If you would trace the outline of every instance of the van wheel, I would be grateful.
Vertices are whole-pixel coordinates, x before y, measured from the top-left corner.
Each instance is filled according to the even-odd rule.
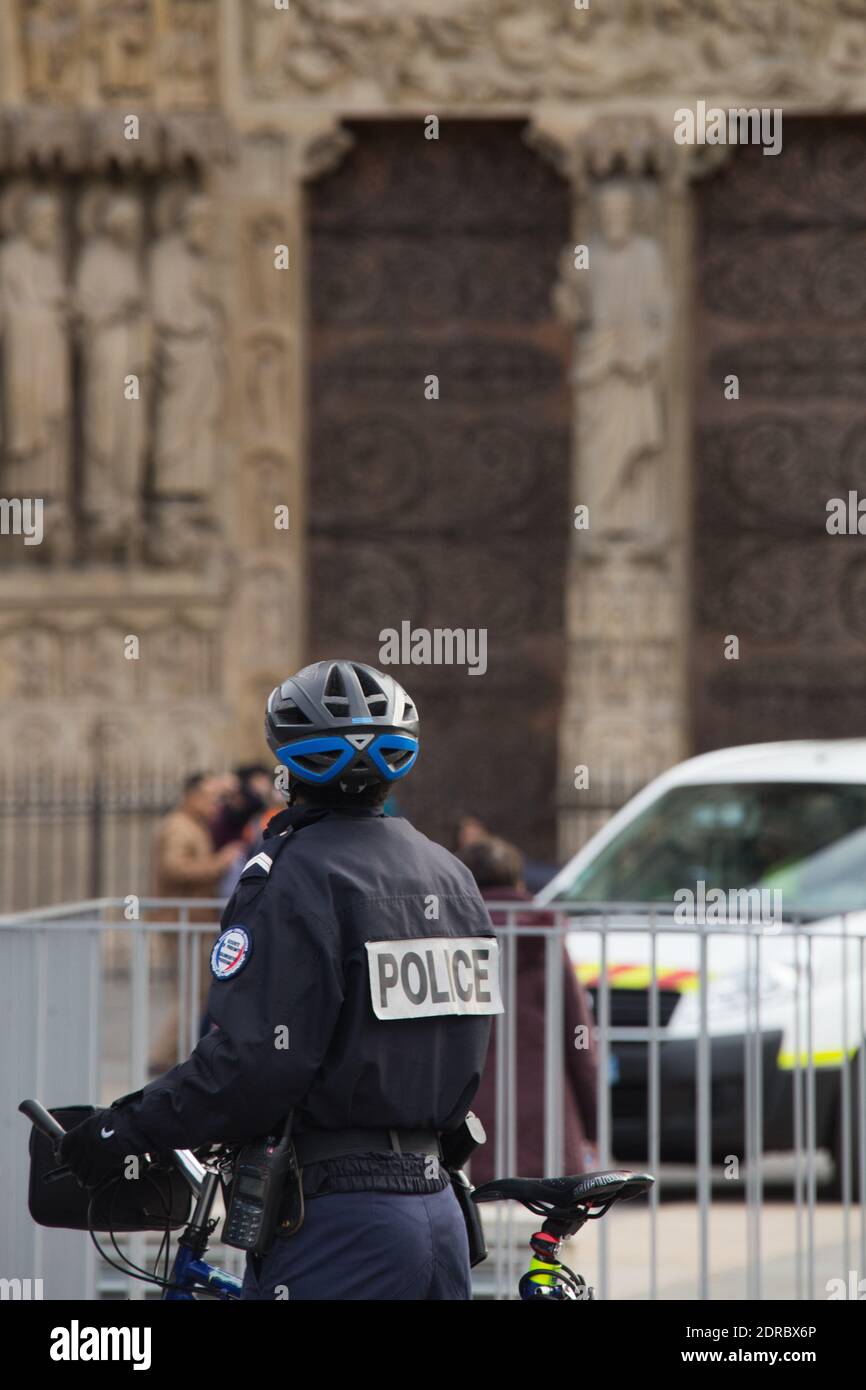
[[[860,1057],[856,1056],[852,1059],[849,1071],[850,1087],[849,1110],[849,1165],[852,1203],[860,1200],[860,1142],[859,1123]],[[832,1147],[832,1154],[835,1170],[829,1196],[842,1201],[843,1163],[842,1085],[840,1073]]]

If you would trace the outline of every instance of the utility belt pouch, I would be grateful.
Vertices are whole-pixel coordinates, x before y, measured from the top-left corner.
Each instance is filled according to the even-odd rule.
[[[301,1193],[301,1179],[291,1135],[292,1117],[290,1113],[281,1134],[269,1136],[242,1147],[236,1158],[222,1238],[225,1244],[262,1256],[269,1250],[279,1221],[286,1233],[292,1234],[303,1222],[303,1199]]]
[[[287,1176],[279,1220],[279,1230],[281,1234],[288,1236],[294,1235],[302,1226],[304,1218],[303,1171],[295,1160]]]
[[[462,1169],[449,1170],[453,1190],[461,1210],[466,1228],[469,1248],[469,1261],[472,1268],[487,1258],[488,1252],[479,1208],[472,1196],[474,1190],[465,1173]]]
[[[470,1110],[458,1130],[441,1135],[443,1162],[450,1176],[453,1189],[462,1213],[467,1232],[470,1266],[474,1267],[488,1257],[488,1251],[479,1209],[472,1197],[473,1187],[462,1168],[474,1150],[487,1140],[482,1121]]]

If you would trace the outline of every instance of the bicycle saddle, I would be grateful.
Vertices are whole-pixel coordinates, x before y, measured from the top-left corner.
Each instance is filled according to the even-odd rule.
[[[488,1183],[474,1190],[473,1199],[477,1202],[501,1200],[515,1200],[526,1204],[534,1203],[560,1211],[605,1204],[617,1199],[635,1197],[648,1190],[654,1180],[649,1174],[634,1174],[624,1169],[588,1173],[577,1176],[542,1179],[508,1178]]]

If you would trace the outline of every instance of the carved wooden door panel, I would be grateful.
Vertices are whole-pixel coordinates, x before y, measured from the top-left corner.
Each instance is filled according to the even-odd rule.
[[[569,534],[567,334],[555,320],[550,302],[558,254],[569,237],[567,186],[524,144],[519,123],[444,122],[439,141],[425,141],[421,123],[368,123],[352,127],[357,142],[339,169],[310,188],[311,403],[308,581],[310,658],[347,655],[378,665],[381,631],[409,622],[413,628],[487,628],[487,671],[481,676],[447,665],[388,666],[419,703],[423,750],[416,769],[399,793],[400,806],[425,833],[448,840],[455,810],[471,810],[533,855],[550,855],[554,845],[557,728],[560,704],[565,558]],[[425,399],[425,378],[439,378],[439,399]]]
[[[866,681],[863,662],[866,633],[866,539],[827,534],[827,500],[866,490],[866,126],[861,120],[785,120],[783,153],[766,158],[757,146],[737,149],[723,170],[698,189],[694,555],[694,740],[698,750],[767,739],[863,734],[866,730]],[[739,637],[739,660],[724,660],[723,647],[726,635]],[[738,375],[740,400],[724,399],[724,378]]]

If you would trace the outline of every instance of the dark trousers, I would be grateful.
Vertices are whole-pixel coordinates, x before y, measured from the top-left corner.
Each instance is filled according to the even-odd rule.
[[[450,1185],[434,1195],[407,1195],[371,1192],[330,1194],[308,1199],[302,1228],[292,1237],[277,1236],[261,1261],[248,1257],[242,1296],[244,1300],[467,1300],[472,1297],[466,1231],[459,1207]]]

